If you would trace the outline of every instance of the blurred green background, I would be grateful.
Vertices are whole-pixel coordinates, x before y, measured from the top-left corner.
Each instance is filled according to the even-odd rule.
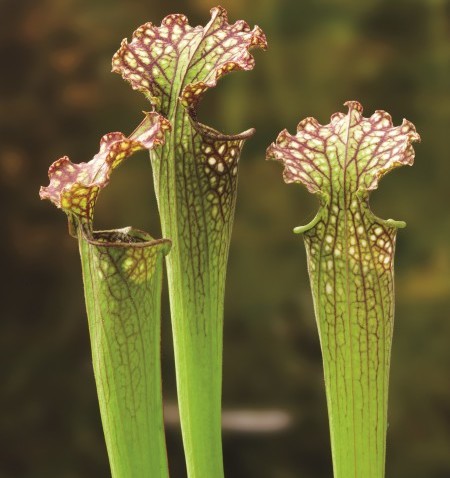
[[[404,116],[414,123],[422,137],[415,166],[390,173],[372,197],[372,207],[379,216],[407,220],[408,228],[399,232],[396,262],[397,305],[391,383],[387,467],[387,478],[449,478],[450,474],[450,168],[449,148],[450,104],[450,2],[446,0],[229,0],[222,2],[232,21],[242,18],[263,28],[269,40],[269,51],[256,53],[256,70],[229,75],[207,94],[199,110],[199,120],[231,134],[255,126],[258,133],[247,143],[241,161],[239,193],[229,267],[225,315],[224,402],[225,410],[280,411],[289,415],[288,425],[277,430],[248,430],[242,420],[224,430],[225,467],[229,478],[328,478],[332,476],[321,360],[301,237],[293,235],[291,229],[310,220],[317,207],[316,199],[299,186],[283,184],[280,165],[264,162],[265,149],[284,126],[293,132],[299,119],[314,115],[322,124],[350,98],[361,101],[368,117],[376,108],[389,111],[398,125]],[[0,324],[0,373],[1,393],[0,438],[0,478],[96,478],[109,476],[95,392],[76,241],[68,236],[65,215],[38,198],[39,185],[46,185],[48,164],[66,153],[74,162],[87,161],[97,152],[99,138],[108,131],[131,132],[148,104],[117,75],[110,74],[110,60],[122,40],[148,19],[158,24],[166,13],[185,12],[193,24],[205,24],[215,3],[208,0],[171,1],[113,0],[0,0],[0,190],[2,213],[2,318]],[[117,171],[109,188],[101,195],[96,212],[96,228],[133,225],[160,235],[148,157],[142,152]],[[163,326],[164,389],[167,402],[174,404],[175,396],[169,315],[165,292]],[[176,422],[168,426],[169,459],[173,478],[185,477],[180,437]]]

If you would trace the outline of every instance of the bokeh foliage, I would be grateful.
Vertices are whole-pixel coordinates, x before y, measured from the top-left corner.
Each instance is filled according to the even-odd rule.
[[[317,204],[302,187],[283,185],[280,165],[264,162],[265,148],[285,126],[293,133],[298,120],[311,115],[323,123],[349,99],[359,99],[369,116],[375,108],[389,111],[398,125],[404,116],[414,123],[422,137],[414,168],[403,168],[386,177],[370,202],[378,216],[406,220],[409,227],[399,233],[396,262],[397,303],[393,355],[387,465],[387,478],[442,478],[450,476],[450,239],[448,132],[450,121],[450,2],[446,0],[251,0],[222,2],[233,21],[240,18],[261,26],[269,39],[269,51],[256,53],[256,70],[232,74],[206,95],[198,113],[200,120],[231,133],[255,126],[258,133],[247,143],[242,156],[237,212],[230,259],[225,314],[224,408],[283,409],[292,415],[291,427],[276,434],[227,432],[224,437],[226,473],[230,477],[287,478],[329,478],[331,465],[321,361],[301,238],[291,233],[292,228],[313,218]],[[110,74],[110,61],[121,40],[147,19],[158,23],[166,13],[185,12],[193,24],[204,24],[214,3],[206,0],[154,2],[107,0],[0,0],[0,173],[2,205],[3,294],[0,339],[2,397],[0,478],[83,478],[107,476],[108,468],[95,393],[76,241],[68,236],[64,215],[38,199],[39,184],[47,184],[46,170],[51,162],[66,153],[76,162],[89,160],[96,151],[99,138],[108,131],[131,132],[148,106],[139,93],[133,91],[116,75]],[[111,186],[101,195],[96,212],[98,229],[132,225],[146,229],[156,237],[160,231],[146,153],[139,154],[115,173]],[[167,298],[163,318],[164,389],[167,400],[174,401],[175,393]],[[185,476],[177,427],[168,429],[169,453],[173,478]]]

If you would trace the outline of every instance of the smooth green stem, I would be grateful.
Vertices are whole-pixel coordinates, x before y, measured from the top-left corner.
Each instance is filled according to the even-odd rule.
[[[164,254],[171,248],[168,240],[154,240],[143,232],[129,229],[94,233],[90,239],[79,229],[79,241],[92,350],[93,364],[104,434],[113,478],[165,478],[169,477],[165,442],[162,400],[160,352],[160,303]]]

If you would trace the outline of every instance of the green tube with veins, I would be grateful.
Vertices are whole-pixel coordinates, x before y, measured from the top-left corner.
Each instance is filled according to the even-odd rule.
[[[251,70],[255,61],[248,50],[254,47],[266,48],[265,36],[257,26],[252,31],[244,21],[228,24],[225,9],[218,7],[211,10],[212,18],[206,26],[191,27],[183,14],[168,15],[159,27],[147,23],[135,31],[130,42],[124,41],[113,59],[113,71],[120,73],[134,88],[144,93],[155,109],[170,121],[172,130],[164,146],[150,152],[163,235],[171,238],[173,245],[167,261],[180,417],[189,478],[222,477],[223,473],[221,434],[222,332],[226,268],[236,199],[238,161],[244,141],[253,134],[252,130],[230,137],[196,121],[196,106],[202,95],[224,75],[234,70]]]
[[[160,308],[163,260],[170,248],[170,240],[155,240],[145,232],[130,228],[96,232],[92,230],[93,210],[99,191],[108,184],[111,171],[136,150],[152,148],[164,141],[164,133],[169,127],[167,121],[155,113],[149,113],[144,121],[146,134],[132,140],[119,133],[110,133],[102,138],[99,153],[88,163],[72,164],[66,156],[49,167],[50,186],[41,189],[41,197],[50,200],[68,215],[71,232],[78,238],[80,251],[94,371],[103,428],[113,478],[146,477],[169,477],[165,441],[162,404],[160,351]]]
[[[394,274],[393,263],[397,227],[404,227],[404,222],[379,219],[371,211],[368,202],[369,193],[376,188],[381,177],[395,167],[412,164],[414,159],[412,142],[421,140],[413,125],[405,119],[400,126],[393,127],[391,117],[385,111],[377,111],[369,118],[363,118],[361,105],[356,101],[346,102],[349,109],[347,114],[335,113],[328,125],[322,126],[313,118],[307,118],[298,125],[296,135],[290,135],[285,129],[268,149],[266,157],[284,163],[284,180],[288,183],[301,183],[320,198],[320,209],[316,216],[308,225],[296,228],[294,232],[303,233],[307,254],[308,268],[323,359],[334,472],[334,478],[384,478],[387,422],[388,386],[394,314]]]
[[[148,234],[132,229],[96,232],[89,239],[80,234],[79,241],[94,370],[104,433],[113,477],[168,477],[162,408],[160,349],[160,303],[164,254],[168,252],[170,243],[166,240],[153,240]]]

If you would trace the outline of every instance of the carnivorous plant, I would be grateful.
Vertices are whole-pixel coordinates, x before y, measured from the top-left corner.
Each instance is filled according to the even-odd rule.
[[[131,41],[124,40],[112,61],[113,71],[119,73],[137,90],[143,92],[155,110],[169,120],[172,128],[164,146],[150,151],[155,187],[164,237],[171,238],[173,245],[167,263],[180,416],[188,473],[191,478],[222,477],[223,473],[221,435],[221,399],[223,312],[226,269],[235,205],[239,156],[245,140],[253,134],[253,129],[230,137],[198,122],[196,116],[196,107],[203,94],[223,76],[234,70],[251,70],[255,62],[248,50],[255,47],[266,48],[266,38],[257,26],[252,31],[244,21],[228,24],[225,9],[218,7],[211,10],[211,19],[206,26],[191,27],[185,15],[177,14],[166,16],[159,27],[147,22],[135,31]]]
[[[160,301],[162,281],[163,258],[170,248],[170,241],[165,239],[155,240],[147,233],[131,228],[99,232],[93,230],[93,211],[98,194],[109,182],[111,172],[134,152],[143,149],[151,149],[163,143],[166,132],[171,125],[158,113],[148,113],[132,139],[120,133],[109,133],[102,138],[99,153],[88,163],[73,164],[66,156],[53,163],[49,170],[50,185],[40,189],[41,198],[50,200],[67,214],[71,233],[78,238],[81,260],[94,370],[103,427],[113,478],[150,477],[168,478],[168,469],[163,425],[160,359]]]
[[[303,184],[321,200],[319,210],[312,222],[293,231],[303,233],[307,254],[308,268],[323,359],[331,438],[334,478],[380,478],[384,477],[387,421],[388,385],[394,314],[394,252],[397,229],[405,226],[404,222],[377,218],[371,211],[368,202],[369,193],[376,188],[381,177],[395,167],[412,164],[414,159],[412,142],[421,140],[412,123],[405,120],[400,126],[394,127],[390,115],[383,111],[377,111],[369,118],[363,118],[361,105],[355,101],[346,102],[348,114],[337,113],[332,116],[329,124],[323,126],[313,118],[307,118],[300,122],[294,136],[283,130],[275,142],[268,148],[267,157],[284,163],[284,182]]]

